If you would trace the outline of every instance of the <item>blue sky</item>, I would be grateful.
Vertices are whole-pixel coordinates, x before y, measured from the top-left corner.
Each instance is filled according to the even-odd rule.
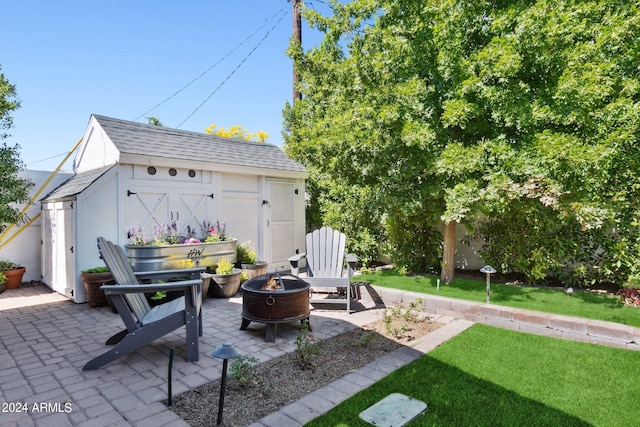
[[[14,113],[14,125],[6,142],[21,145],[21,157],[29,170],[53,170],[82,136],[92,113],[147,123],[145,117],[156,116],[165,126],[200,132],[213,123],[221,127],[240,125],[253,132],[263,130],[270,134],[269,142],[281,146],[282,108],[292,97],[292,61],[285,54],[292,32],[292,4],[286,0],[245,0],[241,1],[205,0],[181,1],[158,0],[58,1],[12,0],[3,4],[2,11],[0,62],[3,74],[16,88],[22,107]],[[303,20],[303,45],[308,48],[319,43],[321,35],[307,28]],[[308,5],[326,13],[328,9],[324,1],[306,1]],[[72,156],[64,168],[71,168]]]

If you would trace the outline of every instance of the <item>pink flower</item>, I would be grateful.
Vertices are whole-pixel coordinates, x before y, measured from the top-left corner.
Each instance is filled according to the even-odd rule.
[[[193,238],[189,238],[184,241],[184,244],[188,244],[201,243],[201,241],[199,239],[195,238],[191,237]]]

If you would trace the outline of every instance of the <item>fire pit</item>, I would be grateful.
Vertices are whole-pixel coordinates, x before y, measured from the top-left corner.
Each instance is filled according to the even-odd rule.
[[[275,342],[277,331],[277,324],[288,323],[299,320],[303,323],[309,324],[309,284],[295,276],[289,275],[281,275],[276,273],[259,275],[241,285],[241,291],[243,298],[242,321],[241,330],[246,330],[251,322],[266,323],[266,342]]]

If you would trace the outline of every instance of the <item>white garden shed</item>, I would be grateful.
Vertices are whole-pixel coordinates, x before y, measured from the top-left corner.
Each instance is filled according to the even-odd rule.
[[[304,250],[305,222],[305,180],[309,175],[303,166],[287,157],[279,147],[268,144],[241,141],[204,134],[92,115],[74,162],[74,175],[41,201],[43,218],[42,274],[44,283],[78,303],[87,302],[80,276],[81,271],[103,264],[98,255],[96,237],[102,236],[122,246],[128,243],[127,227],[141,225],[145,236],[152,237],[153,227],[176,220],[182,233],[189,226],[197,229],[203,221],[227,221],[227,235],[237,238],[239,242],[252,241],[260,259],[267,261],[271,270],[288,268],[287,258],[298,251]]]

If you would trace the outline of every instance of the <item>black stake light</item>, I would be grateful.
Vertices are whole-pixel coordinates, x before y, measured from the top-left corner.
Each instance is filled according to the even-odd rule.
[[[228,361],[229,359],[233,359],[239,357],[240,355],[233,345],[229,343],[224,343],[212,351],[211,356],[219,359],[223,359],[223,364],[221,382],[221,388],[219,402],[219,406],[217,420],[217,425],[220,425],[222,422],[224,399],[225,390],[226,386],[226,377]]]

